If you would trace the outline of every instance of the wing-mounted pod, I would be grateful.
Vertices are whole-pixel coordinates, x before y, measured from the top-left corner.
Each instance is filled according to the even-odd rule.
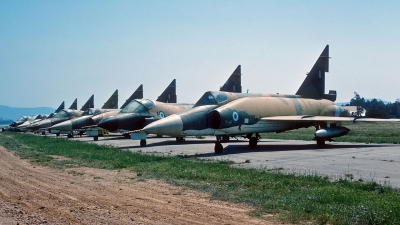
[[[241,79],[241,65],[238,65],[234,72],[231,75],[225,83],[220,89],[219,91],[232,92],[236,93],[240,93],[242,92]]]
[[[300,87],[296,93],[296,95],[300,95],[304,98],[319,99],[327,99],[332,101],[336,101],[336,91],[329,91],[329,94],[325,94],[325,73],[329,71],[329,45],[327,45],[310,71]]]
[[[77,110],[77,98],[76,98],[69,108],[69,109],[76,110]]]
[[[143,97],[143,85],[141,84],[136,90],[126,101],[120,108],[121,109],[122,109],[133,100],[136,99],[142,99]]]
[[[65,108],[65,102],[63,101],[60,105],[55,111],[54,113],[57,113]]]
[[[82,107],[80,110],[83,111],[87,110],[89,108],[94,108],[94,93]]]
[[[157,99],[156,101],[167,103],[177,103],[176,86],[176,79],[174,79],[164,91]]]
[[[118,109],[118,88],[111,96],[107,101],[101,108],[104,109]]]

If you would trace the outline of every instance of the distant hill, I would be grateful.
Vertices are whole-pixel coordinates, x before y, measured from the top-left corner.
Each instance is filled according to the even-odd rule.
[[[19,108],[0,105],[0,118],[4,120],[11,120],[15,121],[16,120],[21,116],[31,116],[35,114],[48,114],[52,113],[56,110],[55,109],[48,107],[25,108]]]

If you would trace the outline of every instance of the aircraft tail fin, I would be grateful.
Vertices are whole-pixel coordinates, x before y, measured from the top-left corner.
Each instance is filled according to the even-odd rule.
[[[176,79],[174,79],[164,91],[157,99],[156,101],[167,103],[177,103],[176,86]]]
[[[82,107],[82,108],[79,110],[84,111],[89,108],[94,108],[94,93]]]
[[[241,65],[238,65],[234,72],[231,75],[225,83],[220,89],[220,91],[231,92],[237,93],[241,93],[242,92],[241,79]]]
[[[300,95],[305,98],[320,99],[327,99],[332,101],[336,101],[336,91],[329,91],[329,94],[325,94],[325,73],[329,71],[329,45],[327,45],[310,71],[297,92],[296,91],[296,95]]]
[[[136,99],[142,99],[143,97],[143,85],[141,84],[136,90],[125,102],[120,108],[121,109],[123,108],[129,103],[133,100]]]
[[[65,102],[63,101],[60,105],[55,111],[54,113],[57,113],[65,108]]]
[[[69,109],[76,110],[77,110],[77,98],[76,98],[69,108]]]
[[[116,90],[102,107],[102,109],[118,109],[118,89],[116,89]]]

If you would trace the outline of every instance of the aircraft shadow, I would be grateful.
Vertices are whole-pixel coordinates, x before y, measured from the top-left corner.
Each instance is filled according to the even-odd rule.
[[[289,144],[264,144],[259,142],[257,147],[251,147],[247,146],[230,144],[225,146],[222,155],[228,155],[245,153],[254,152],[273,152],[296,151],[303,151],[310,150],[321,151],[335,149],[350,149],[363,148],[382,147],[387,146],[382,144],[378,145],[374,145],[350,144],[346,143],[340,144],[329,144],[328,142],[324,148],[320,148],[315,144],[302,144],[300,145],[287,143]]]

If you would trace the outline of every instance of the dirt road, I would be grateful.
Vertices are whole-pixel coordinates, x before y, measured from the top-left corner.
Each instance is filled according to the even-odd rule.
[[[0,146],[0,224],[135,224],[275,224],[259,219],[250,217],[248,213],[251,208],[247,206],[212,200],[208,194],[170,185],[159,180],[142,180],[134,173],[126,170],[115,171],[87,168],[77,168],[62,170],[30,164]]]

